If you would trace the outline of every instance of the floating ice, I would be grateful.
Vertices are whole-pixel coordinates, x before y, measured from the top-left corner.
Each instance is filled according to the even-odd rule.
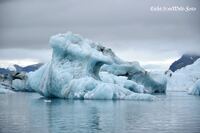
[[[34,72],[29,73],[28,76],[27,87],[37,92],[46,97],[55,97],[71,99],[121,99],[144,100],[152,100],[156,97],[146,94],[134,93],[137,92],[143,92],[144,86],[137,83],[133,81],[124,79],[120,81],[120,77],[114,75],[108,74],[103,73],[99,75],[99,72],[102,65],[107,64],[107,65],[115,63],[123,63],[112,51],[111,49],[108,49],[100,45],[100,44],[84,38],[78,35],[69,32],[65,34],[60,34],[53,36],[50,40],[50,44],[53,49],[53,53],[51,61],[43,66],[38,70]],[[106,79],[111,80],[106,82]]]
[[[0,83],[0,94],[12,93],[14,92],[10,90],[5,86]]]
[[[27,84],[26,80],[25,80],[16,79],[12,81],[12,88],[16,91],[28,91]]]

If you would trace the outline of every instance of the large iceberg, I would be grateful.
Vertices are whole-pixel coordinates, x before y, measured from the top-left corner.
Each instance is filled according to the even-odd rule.
[[[50,40],[50,44],[53,50],[52,58],[50,62],[44,65],[39,69],[37,71],[28,73],[28,78],[26,82],[26,87],[37,92],[46,97],[55,97],[71,99],[119,99],[142,100],[153,100],[155,97],[149,94],[143,94],[144,86],[137,83],[133,81],[125,79],[128,77],[119,77],[110,73],[104,72],[100,72],[101,66],[117,63],[119,64],[123,62],[113,53],[111,49],[108,49],[100,45],[100,44],[84,38],[78,35],[69,32],[65,34],[60,34],[53,36]],[[107,81],[107,79],[111,81]]]
[[[197,81],[198,80],[200,79],[200,59],[199,59],[192,64],[182,68],[176,71],[175,72],[170,74],[170,76],[168,76],[167,90],[174,91],[188,91]]]

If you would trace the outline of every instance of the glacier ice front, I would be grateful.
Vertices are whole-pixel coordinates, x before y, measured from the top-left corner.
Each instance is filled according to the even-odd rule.
[[[117,68],[116,73],[108,70],[114,70],[116,64],[122,65],[127,63],[118,58],[111,50],[100,45],[100,44],[84,38],[78,35],[69,32],[65,34],[60,34],[53,36],[50,40],[50,44],[53,50],[52,58],[50,62],[44,65],[39,69],[37,71],[28,73],[28,79],[26,84],[28,88],[37,92],[46,97],[55,97],[73,99],[119,99],[142,100],[153,100],[155,97],[149,94],[145,94],[143,93],[146,87],[152,85],[150,84],[155,84],[153,80],[149,80],[149,74],[147,77],[148,81],[146,83],[144,78],[146,75],[140,75],[140,77],[133,80],[133,74],[130,81],[126,75],[122,75],[116,74],[118,70],[127,72],[127,70],[131,68],[121,67]],[[139,66],[135,65],[139,69],[144,73],[146,72]],[[107,65],[107,68],[102,69],[100,68],[104,65]],[[144,79],[140,83],[139,81],[140,79]]]

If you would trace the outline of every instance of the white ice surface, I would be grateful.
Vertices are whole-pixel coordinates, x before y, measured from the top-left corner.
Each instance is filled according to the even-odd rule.
[[[121,80],[121,77],[117,78],[112,75],[99,75],[99,71],[102,65],[107,64],[111,64],[115,62],[119,63],[123,62],[119,59],[118,59],[112,51],[100,45],[100,44],[84,38],[78,35],[69,32],[65,34],[59,34],[50,38],[50,44],[53,49],[53,53],[52,58],[50,62],[43,66],[38,70],[34,72],[29,73],[28,76],[27,86],[37,92],[46,97],[55,97],[71,99],[118,99],[141,100],[152,100],[156,98],[149,94],[136,93],[127,89],[131,86],[134,86],[135,91],[143,92],[143,86],[131,81],[125,79]],[[105,77],[102,80],[101,77]]]
[[[188,94],[195,95],[200,95],[200,79],[198,80],[197,80],[193,86],[188,90]]]
[[[6,89],[6,87],[2,85],[1,84],[0,82],[0,94],[13,93],[14,93],[14,92],[8,89]]]
[[[170,91],[188,91],[188,89],[192,87],[196,82],[196,81],[200,79],[200,59],[199,59],[192,64],[182,68],[174,72],[171,77],[168,76],[167,90]]]

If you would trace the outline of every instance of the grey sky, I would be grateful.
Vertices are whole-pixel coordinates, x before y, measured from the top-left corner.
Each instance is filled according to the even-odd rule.
[[[136,60],[144,62],[157,62],[166,60],[175,59],[183,53],[188,52],[195,52],[200,53],[200,0],[169,0],[165,1],[161,0],[144,0],[140,1],[136,0],[60,0],[56,1],[52,0],[0,0],[0,60],[23,59],[36,59],[40,61],[48,61],[51,57],[51,53],[48,42],[50,36],[59,33],[63,33],[69,31],[80,34],[85,37],[97,41],[104,42],[106,46],[111,48],[115,51],[117,55],[126,60]],[[195,7],[197,10],[193,12],[154,12],[150,11],[150,7],[154,6],[184,6]]]

